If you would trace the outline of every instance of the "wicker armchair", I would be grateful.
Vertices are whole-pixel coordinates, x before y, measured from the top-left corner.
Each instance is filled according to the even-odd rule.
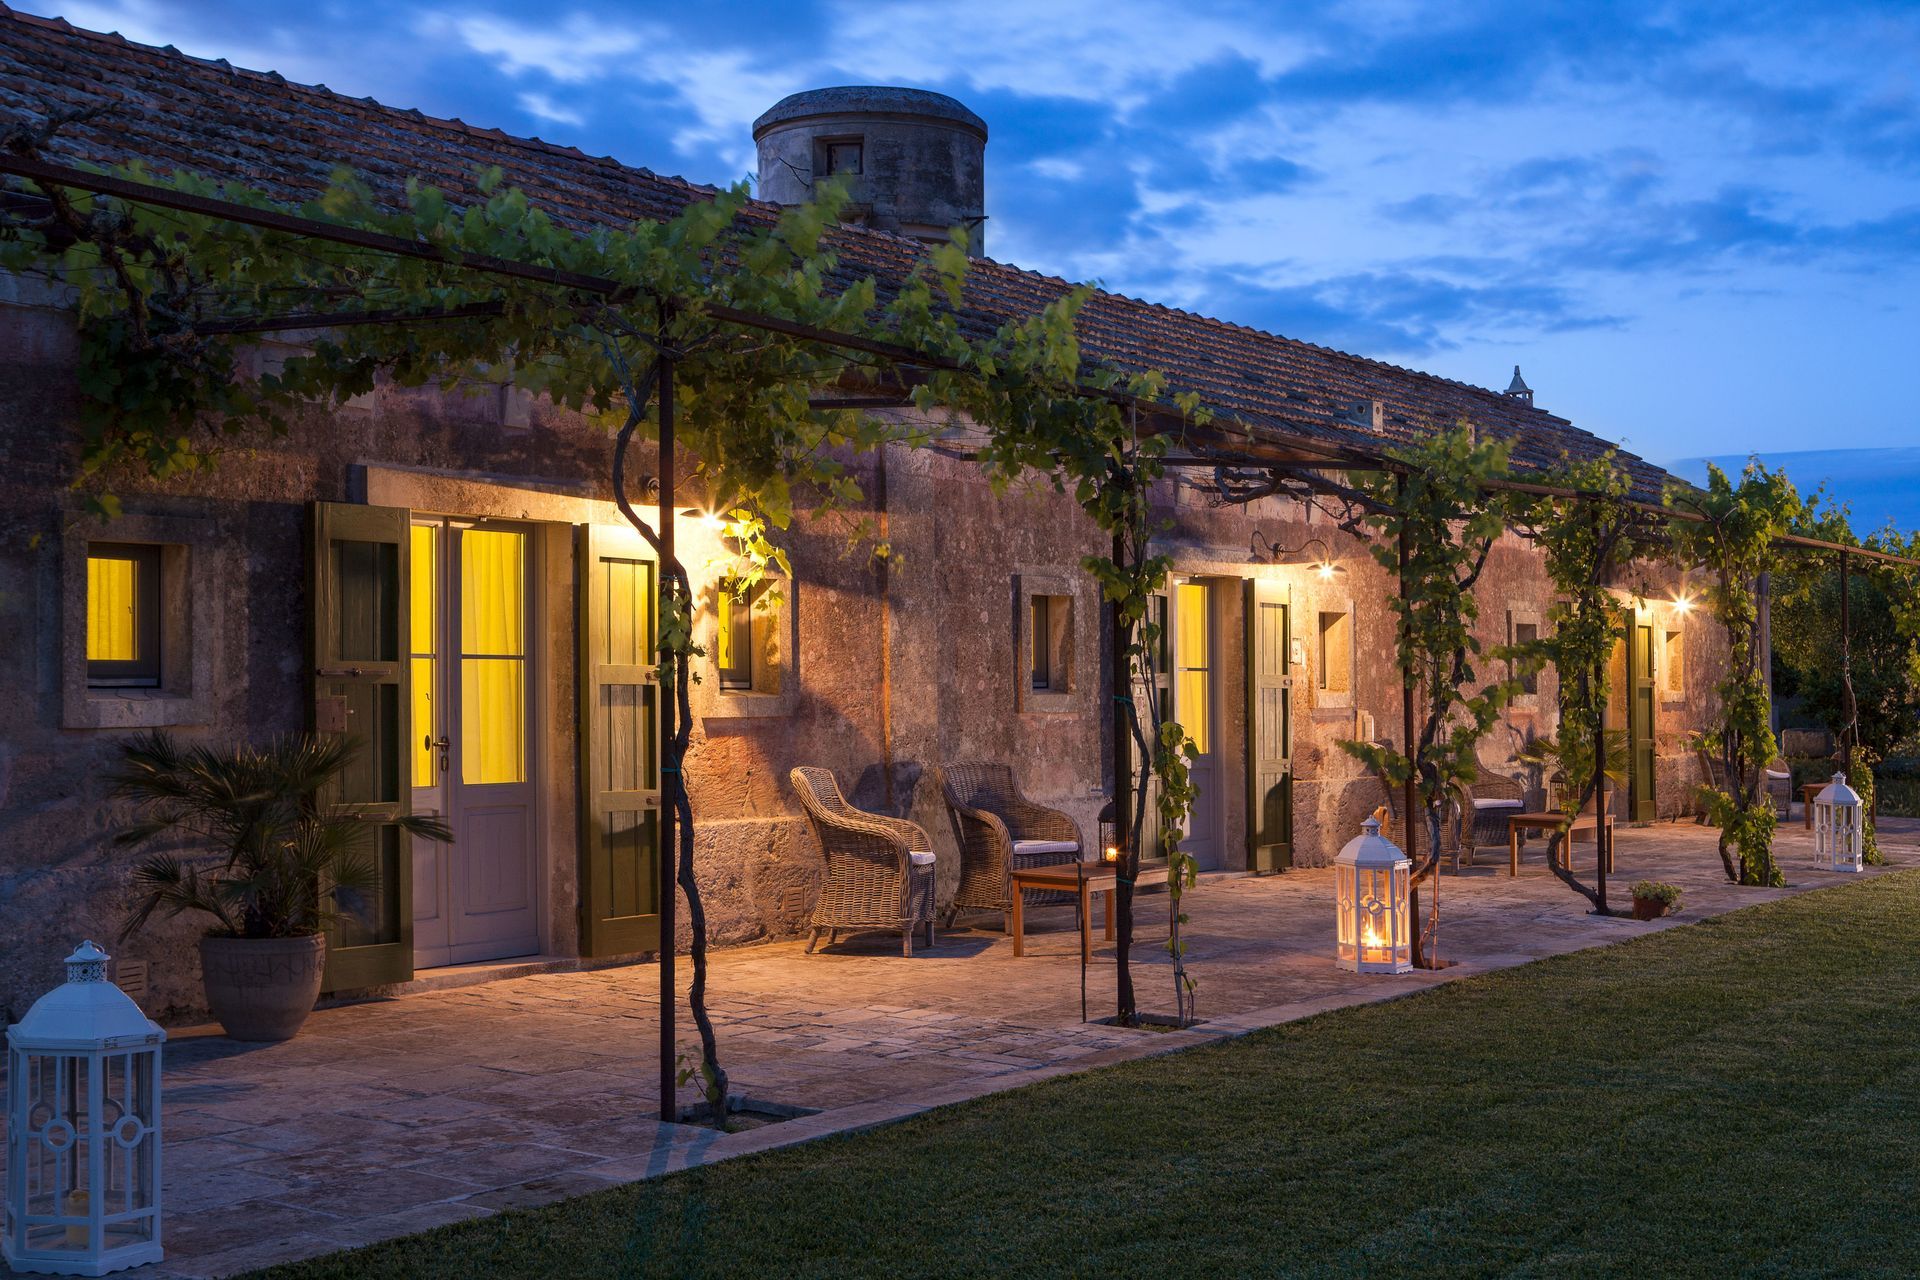
[[[928,947],[935,942],[933,914],[935,866],[932,843],[922,829],[910,821],[858,811],[846,802],[830,769],[802,766],[792,770],[789,777],[819,837],[826,865],[820,896],[812,918],[807,953],[811,954],[823,929],[831,946],[840,930],[877,929],[900,930],[903,956],[912,956],[914,930],[924,923]]]
[[[1775,804],[1778,817],[1783,821],[1790,818],[1793,799],[1795,793],[1791,765],[1784,759],[1776,757],[1763,771],[1763,791]]]
[[[962,763],[943,766],[936,771],[961,853],[961,878],[948,915],[949,922],[962,909],[994,910],[1009,917],[1012,907],[1012,869],[1080,861],[1084,844],[1077,823],[1067,814],[1026,800],[1009,766],[987,763]],[[1026,904],[1072,900],[1069,894],[1028,892]]]
[[[1490,772],[1479,777],[1467,789],[1467,833],[1461,842],[1468,866],[1473,865],[1478,848],[1483,846],[1500,847],[1508,842],[1508,818],[1525,811],[1528,791],[1520,781]]]

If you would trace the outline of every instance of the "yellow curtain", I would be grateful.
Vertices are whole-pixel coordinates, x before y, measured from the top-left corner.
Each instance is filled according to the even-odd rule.
[[[92,661],[135,661],[138,657],[138,629],[136,616],[138,593],[138,564],[132,559],[89,556],[88,561],[87,632],[87,660]]]
[[[1210,749],[1210,635],[1207,586],[1199,583],[1182,583],[1177,587],[1176,614],[1177,637],[1176,650],[1178,684],[1175,693],[1175,708],[1178,720],[1198,751],[1205,755]]]
[[[422,787],[436,784],[437,752],[426,743],[440,736],[442,728],[436,712],[438,567],[436,554],[438,527],[416,524],[411,531],[411,562],[410,566],[413,734],[413,786]]]
[[[525,780],[526,733],[525,638],[527,534],[497,530],[466,530],[461,533],[461,575],[462,779],[469,783],[511,783]]]

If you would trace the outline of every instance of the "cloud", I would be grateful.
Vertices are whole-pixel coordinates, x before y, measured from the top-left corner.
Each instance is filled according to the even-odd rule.
[[[585,125],[585,118],[581,113],[558,105],[544,93],[526,92],[518,95],[517,102],[526,113],[540,120],[575,126]]]
[[[571,13],[555,23],[538,21],[522,23],[486,14],[466,16],[437,12],[422,15],[417,26],[421,34],[430,37],[452,36],[470,50],[485,57],[512,78],[537,73],[559,83],[578,85],[603,80],[628,63],[645,42],[646,29],[623,29],[598,22],[583,13]]]
[[[907,83],[957,95],[988,121],[989,247],[1020,264],[1368,354],[1436,362],[1465,377],[1557,352],[1556,392],[1592,367],[1591,394],[1637,435],[1653,431],[1623,388],[1658,379],[1604,373],[1634,341],[1643,367],[1685,351],[1688,386],[1705,387],[1716,349],[1725,360],[1705,418],[1751,389],[1750,419],[1786,413],[1805,351],[1860,365],[1879,405],[1920,403],[1920,375],[1909,371],[1920,260],[1920,10],[1909,0],[1635,0],[1565,7],[1528,0],[1335,0],[1279,6],[1254,0],[979,0],[962,12],[935,0],[718,0],[703,6],[638,6],[624,0],[434,0],[413,13],[379,0],[327,0],[268,9],[252,0],[12,0],[28,9],[437,114],[506,126],[531,122],[565,141],[699,181],[728,182],[754,167],[751,120],[788,92],[830,84]],[[1653,420],[1707,391],[1667,386]],[[1776,354],[1761,369],[1762,315]]]

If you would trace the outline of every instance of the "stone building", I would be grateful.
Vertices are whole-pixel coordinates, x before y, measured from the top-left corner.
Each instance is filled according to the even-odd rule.
[[[584,627],[585,611],[644,598],[645,558],[609,502],[610,439],[594,425],[507,387],[452,394],[387,386],[229,447],[217,472],[120,486],[126,514],[107,524],[86,516],[75,490],[76,338],[72,313],[28,278],[0,277],[0,1012],[22,1013],[65,944],[115,932],[131,894],[102,780],[129,731],[163,726],[194,742],[229,743],[330,725],[361,705],[330,663],[332,617],[310,584],[372,546],[409,587],[417,631],[391,685],[417,719],[401,768],[413,806],[445,813],[460,837],[451,847],[387,848],[388,914],[337,950],[336,991],[388,986],[436,968],[575,963],[639,952],[631,934],[597,928],[604,894],[627,894],[627,916],[649,911],[647,820],[616,830],[581,777],[611,704],[598,672],[619,642]],[[698,865],[717,941],[737,945],[803,930],[822,861],[786,778],[798,764],[831,766],[858,805],[913,817],[935,838],[945,892],[955,877],[953,838],[928,766],[969,758],[1010,762],[1030,795],[1075,814],[1089,842],[1108,786],[1106,655],[1098,590],[1077,566],[1102,543],[1074,504],[1040,484],[996,495],[962,452],[895,448],[850,461],[899,561],[888,571],[846,551],[843,533],[795,522],[791,581],[743,622],[750,661],[702,673],[689,774],[698,821]],[[1209,870],[1252,866],[1248,637],[1286,674],[1291,706],[1277,734],[1292,824],[1267,857],[1281,866],[1327,863],[1382,790],[1335,742],[1398,739],[1400,681],[1392,657],[1391,577],[1328,519],[1291,500],[1220,506],[1199,477],[1167,484],[1158,496],[1177,570],[1167,594],[1179,715],[1205,743],[1189,845]],[[51,160],[177,168],[305,199],[343,162],[388,194],[412,175],[458,194],[488,165],[570,227],[667,216],[708,189],[578,152],[0,9],[0,107],[14,124],[90,107],[105,109],[53,135]],[[1092,358],[1163,370],[1241,428],[1376,452],[1462,420],[1513,439],[1525,465],[1600,453],[1605,444],[1520,396],[1502,394],[1105,292],[1086,306],[1081,336]],[[788,98],[757,122],[765,193],[798,199],[801,170],[849,173],[860,221],[841,236],[843,261],[886,279],[912,268],[923,237],[983,218],[985,124],[953,100],[909,89],[835,89]],[[1655,599],[1638,608],[1624,711],[1648,769],[1623,803],[1635,818],[1670,817],[1691,807],[1688,733],[1701,727],[1724,648],[1712,629]],[[87,647],[91,565],[134,562],[154,585],[145,666],[116,668]],[[1499,543],[1481,589],[1483,640],[1501,644],[1541,627],[1550,591],[1536,553],[1511,536]],[[124,954],[149,962],[149,1008],[177,1018],[199,1011],[192,925],[180,920],[145,932]],[[968,303],[989,319],[1030,313],[1069,285],[981,257]],[[1554,729],[1556,688],[1549,670],[1483,746],[1487,767],[1511,773],[1514,748]],[[697,568],[717,549],[715,531],[696,515],[682,519],[683,558]],[[717,660],[715,583],[699,581],[701,634]],[[1657,494],[1664,474],[1623,454],[1643,494]]]

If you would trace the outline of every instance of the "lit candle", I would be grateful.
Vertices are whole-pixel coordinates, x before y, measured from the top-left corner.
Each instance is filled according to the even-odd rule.
[[[1103,861],[1107,863],[1117,863],[1119,860],[1119,851],[1117,847],[1112,845],[1107,845],[1103,851]]]
[[[71,1190],[62,1197],[62,1215],[69,1217],[87,1217],[91,1198],[86,1190]],[[65,1236],[67,1245],[77,1248],[84,1248],[88,1245],[89,1227],[85,1224],[66,1227]]]

